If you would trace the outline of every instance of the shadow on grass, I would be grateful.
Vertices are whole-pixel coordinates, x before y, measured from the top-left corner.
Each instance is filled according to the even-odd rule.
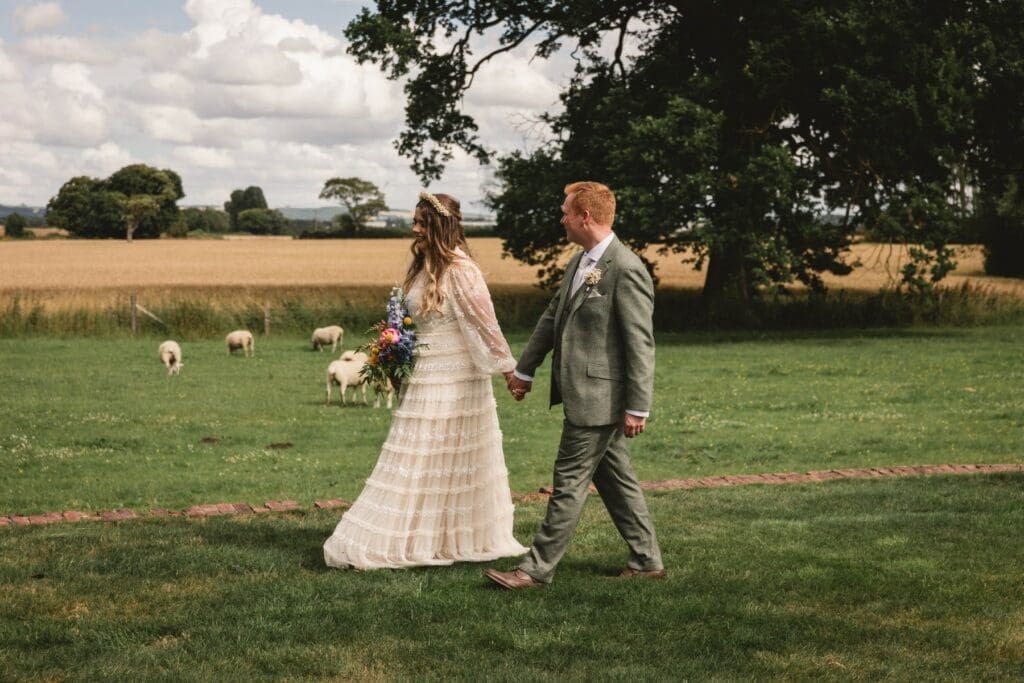
[[[309,571],[317,572],[328,571],[323,559],[322,547],[343,511],[339,511],[333,523],[326,519],[323,526],[309,527],[296,521],[319,521],[318,517],[309,518],[304,514],[267,517],[258,516],[209,518],[205,524],[198,524],[193,530],[193,535],[201,538],[204,545],[241,553],[266,552]]]

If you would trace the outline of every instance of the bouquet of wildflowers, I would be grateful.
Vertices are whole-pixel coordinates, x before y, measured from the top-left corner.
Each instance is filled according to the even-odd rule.
[[[408,311],[404,292],[401,287],[393,287],[387,305],[387,318],[376,323],[368,332],[374,337],[357,349],[368,354],[368,360],[359,373],[380,388],[385,388],[388,382],[398,383],[411,376],[413,365],[413,351],[416,341],[415,324]]]

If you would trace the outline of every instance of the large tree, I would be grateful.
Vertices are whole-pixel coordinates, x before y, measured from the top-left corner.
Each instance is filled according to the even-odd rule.
[[[134,164],[122,168],[104,180],[81,176],[71,178],[47,204],[47,220],[52,225],[63,228],[80,237],[102,238],[127,237],[130,242],[133,237],[157,237],[168,229],[178,220],[179,212],[176,201],[184,196],[181,179],[177,173],[168,169],[161,170],[142,164]]]
[[[368,221],[373,219],[379,212],[387,210],[384,194],[373,182],[356,177],[345,178],[335,177],[326,181],[319,197],[323,199],[332,199],[341,202],[347,210],[347,214],[339,214],[336,220],[344,232],[360,232],[364,230]]]
[[[117,238],[125,234],[120,201],[117,193],[110,192],[104,180],[83,176],[76,176],[67,181],[47,204],[46,220],[49,225],[66,229],[75,236],[89,238]]]
[[[159,196],[140,194],[126,196],[119,193],[117,195],[120,204],[126,231],[126,241],[132,242],[135,233],[144,222],[152,220],[160,211],[160,200]]]
[[[238,217],[238,224],[239,230],[258,235],[276,235],[284,233],[287,222],[282,213],[277,210],[253,208],[242,211]]]
[[[985,268],[989,274],[1024,277],[1024,115],[1024,37],[1019,18],[1021,2],[995,4],[980,18],[977,45],[979,54],[977,78],[984,86],[978,112],[977,144],[972,152],[971,166],[978,191],[974,198],[986,251]]]
[[[124,196],[121,204],[123,221],[123,230],[130,242],[133,237],[157,237],[178,221],[180,216],[177,201],[185,196],[180,176],[171,169],[159,169],[143,164],[133,164],[122,168],[110,176],[106,182],[106,189]]]
[[[223,205],[230,218],[231,231],[239,231],[239,215],[244,211],[252,209],[268,209],[268,205],[261,187],[255,186],[249,186],[243,190],[238,188],[232,192],[228,201]]]
[[[182,210],[181,216],[188,232],[199,231],[210,233],[227,233],[230,228],[230,220],[227,213],[218,209],[189,207]]]
[[[903,277],[921,289],[942,278],[953,264],[947,242],[959,220],[958,184],[977,161],[979,110],[991,93],[991,82],[979,77],[1002,62],[1019,63],[1024,3],[974,0],[909,3],[898,0],[663,2],[635,0],[584,0],[570,4],[539,0],[438,3],[431,0],[380,0],[375,10],[364,9],[345,31],[359,60],[377,62],[394,78],[407,78],[406,127],[395,145],[425,182],[438,178],[456,147],[487,163],[497,155],[478,137],[475,121],[462,110],[462,100],[482,65],[496,55],[528,44],[541,59],[561,49],[576,60],[574,77],[561,95],[562,108],[541,117],[551,136],[532,153],[516,153],[498,158],[499,190],[491,196],[508,254],[544,267],[549,280],[559,276],[556,259],[564,244],[557,211],[564,182],[580,179],[602,180],[614,187],[621,202],[615,231],[636,249],[655,244],[692,255],[707,270],[706,295],[747,300],[759,285],[800,281],[819,288],[821,272],[849,273],[844,257],[854,226],[866,225],[887,239],[918,245]],[[1014,127],[987,126],[989,137],[1021,139],[1019,116]],[[1009,56],[993,40],[993,34],[1018,37],[1008,43]],[[840,211],[841,220],[821,220],[822,213]]]

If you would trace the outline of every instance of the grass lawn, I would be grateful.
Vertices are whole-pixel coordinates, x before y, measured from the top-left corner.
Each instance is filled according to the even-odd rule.
[[[388,428],[389,413],[360,406],[324,406],[324,371],[332,355],[310,351],[306,338],[273,336],[257,339],[257,358],[227,357],[222,342],[182,340],[186,365],[179,377],[167,377],[155,354],[160,338],[125,339],[24,337],[0,340],[0,514],[30,514],[67,509],[182,508],[198,503],[295,499],[305,506],[318,498],[355,498],[372,468]],[[659,338],[654,409],[648,431],[633,442],[634,463],[642,480],[879,465],[1024,461],[1024,324],[954,329],[931,328],[814,334],[675,334]],[[548,370],[540,371],[534,393],[522,403],[512,402],[495,379],[512,489],[527,492],[549,482],[562,411],[547,408]],[[525,343],[525,334],[512,335],[514,353]]]
[[[575,539],[551,587],[512,594],[489,588],[476,565],[360,573],[327,569],[322,564],[320,546],[338,518],[334,511],[193,520],[172,519],[17,528],[0,532],[0,680],[75,680],[429,679],[570,680],[794,679],[1019,680],[1024,676],[1024,534],[1024,478],[1021,474],[834,482],[816,485],[747,487],[650,494],[649,500],[670,574],[663,582],[609,578],[625,561],[624,547],[596,496],[590,500]],[[543,506],[530,503],[517,509],[516,535],[527,541],[541,518]]]

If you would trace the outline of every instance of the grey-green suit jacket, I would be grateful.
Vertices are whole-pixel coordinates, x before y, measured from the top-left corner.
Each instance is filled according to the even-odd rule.
[[[600,281],[593,287],[581,286],[570,299],[571,282],[582,257],[582,251],[570,259],[564,280],[537,325],[521,356],[516,369],[522,374],[533,376],[549,351],[553,351],[552,363],[551,406],[562,403],[567,421],[578,426],[598,426],[622,422],[625,410],[650,411],[652,397],[655,354],[652,319],[654,299],[653,283],[641,260],[615,237],[609,245],[595,268],[601,270]]]

